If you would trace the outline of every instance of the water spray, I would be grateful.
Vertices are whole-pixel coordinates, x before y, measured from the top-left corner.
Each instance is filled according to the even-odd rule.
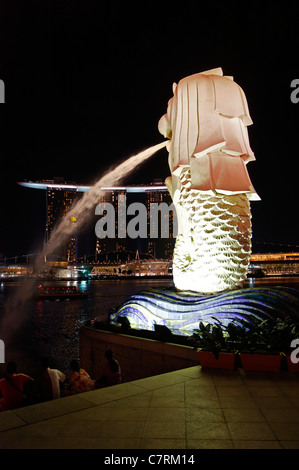
[[[102,188],[106,186],[112,186],[118,184],[140,165],[158,151],[166,146],[169,141],[165,141],[161,143],[148,148],[132,156],[105,173],[84,195],[65,215],[59,223],[55,226],[48,242],[37,256],[35,263],[35,271],[38,275],[44,264],[46,257],[54,254],[60,247],[72,234],[75,228],[79,229],[83,227],[90,214],[90,210],[98,203],[99,199],[105,192]],[[5,312],[0,325],[0,333],[6,344],[13,333],[18,330],[24,320],[25,303],[33,296],[36,288],[36,278],[32,277],[26,277],[12,296],[5,305]],[[76,225],[72,222],[75,217]]]

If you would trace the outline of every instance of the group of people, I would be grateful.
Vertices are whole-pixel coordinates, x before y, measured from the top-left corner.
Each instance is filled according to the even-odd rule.
[[[5,376],[0,381],[0,411],[10,410],[31,404],[59,398],[62,396],[67,396],[94,390],[100,388],[121,383],[121,371],[119,363],[114,357],[113,351],[108,349],[105,354],[105,362],[102,375],[98,380],[93,380],[85,370],[80,367],[77,360],[72,360],[70,364],[71,373],[69,377],[59,370],[50,368],[48,359],[42,358],[40,366],[40,372],[35,379],[23,373],[17,373],[17,364],[14,362],[7,363]]]

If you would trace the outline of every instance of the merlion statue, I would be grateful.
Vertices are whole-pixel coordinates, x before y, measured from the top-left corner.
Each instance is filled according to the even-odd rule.
[[[234,81],[232,77],[223,76],[221,67],[184,78],[173,88],[174,96],[169,100],[167,112],[159,121],[159,129],[163,136],[170,139],[168,146],[171,175],[166,182],[177,212],[178,230],[173,259],[173,276],[176,289],[155,288],[132,295],[114,314],[116,321],[122,316],[129,318],[131,327],[152,330],[158,325],[164,325],[172,332],[190,336],[201,322],[208,323],[238,321],[251,323],[257,320],[277,321],[277,315],[283,318],[289,314],[291,319],[299,315],[298,292],[280,287],[265,288],[253,287],[243,289],[243,282],[246,278],[251,254],[251,217],[249,201],[259,199],[247,173],[246,164],[255,159],[249,144],[247,128],[252,123],[243,91]],[[269,312],[274,312],[272,318]]]
[[[167,113],[160,119],[158,128],[162,135],[170,140],[167,146],[169,153],[169,165],[172,176],[165,182],[172,197],[176,210],[178,222],[178,231],[173,258],[173,278],[176,289],[206,293],[217,293],[241,287],[247,275],[251,252],[251,215],[249,201],[259,199],[247,173],[246,164],[255,159],[249,143],[247,126],[252,124],[244,92],[234,81],[232,77],[224,76],[221,67],[186,77],[177,84],[173,84],[173,95],[168,104]]]

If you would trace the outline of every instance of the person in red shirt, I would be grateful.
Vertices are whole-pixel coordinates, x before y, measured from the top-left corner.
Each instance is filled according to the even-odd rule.
[[[10,410],[21,407],[23,403],[23,388],[25,383],[33,379],[27,375],[21,373],[17,373],[17,364],[14,362],[8,362],[6,369],[6,376],[0,380],[0,411]]]

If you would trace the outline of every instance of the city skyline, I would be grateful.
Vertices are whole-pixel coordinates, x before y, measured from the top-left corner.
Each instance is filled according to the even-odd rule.
[[[62,259],[72,262],[81,258],[92,257],[99,258],[110,252],[138,252],[165,259],[171,259],[174,246],[176,227],[174,220],[174,209],[170,195],[166,186],[158,178],[148,185],[106,186],[102,188],[103,193],[94,209],[90,214],[90,222],[83,232],[76,229],[77,219],[73,218],[74,232],[72,236],[51,259]],[[59,222],[92,186],[79,186],[76,182],[66,180],[61,176],[34,182],[30,181],[19,181],[18,185],[30,189],[34,189],[45,194],[45,233],[44,240],[47,245],[51,237],[52,231]],[[103,235],[101,236],[99,226],[101,224]],[[111,229],[111,234],[108,233],[107,226]]]
[[[92,184],[117,163],[162,140],[158,130],[158,123],[172,95],[172,84],[191,74],[221,66],[226,76],[231,74],[245,91],[253,124],[249,129],[251,146],[257,161],[248,165],[248,172],[261,201],[252,205],[253,242],[298,246],[298,230],[296,222],[297,176],[295,164],[297,160],[299,105],[290,99],[295,90],[290,86],[297,77],[296,52],[298,43],[297,22],[299,4],[293,3],[282,6],[273,4],[266,9],[252,5],[204,4],[187,4],[179,11],[161,3],[158,9],[148,8],[146,14],[136,11],[132,4],[104,5],[92,0],[79,6],[79,2],[34,2],[27,10],[19,0],[5,4],[0,2],[0,79],[5,83],[5,103],[0,103],[0,140],[1,162],[0,209],[0,254],[7,257],[31,252],[39,247],[42,233],[44,198],[15,184],[24,179],[36,181],[51,175],[64,175],[82,185]],[[128,178],[125,184],[148,183],[157,176],[164,181],[169,175],[167,149],[162,149]]]
[[[48,198],[52,190],[62,190],[66,191],[70,194],[78,192],[83,193],[89,191],[92,185],[81,185],[74,181],[65,180],[64,177],[53,177],[55,178],[36,181],[18,181],[17,184],[26,188],[45,191],[47,192],[46,201],[46,212],[48,212]],[[168,200],[168,204],[171,204],[171,199],[166,186],[159,177],[155,179],[147,185],[141,184],[121,185],[110,187],[102,187],[108,193],[102,200],[111,201],[117,205],[117,196],[110,196],[114,192],[119,194],[130,193],[134,194],[152,192],[152,194],[166,192],[166,196]],[[99,238],[95,238],[95,254],[92,253],[93,249],[88,253],[78,255],[77,251],[78,249],[77,242],[78,234],[76,234],[76,242],[74,237],[66,250],[69,254],[66,258],[69,261],[74,261],[78,256],[78,259],[95,256],[96,260],[98,252],[106,253],[115,251],[120,253],[126,251],[127,245],[127,240],[116,238],[112,244],[106,237],[106,240],[99,240]],[[288,252],[293,251],[297,251],[299,245],[294,245],[279,243],[264,242],[253,244],[253,253]],[[158,254],[161,255],[161,248],[156,251],[156,240],[149,240],[147,244],[135,244],[134,246],[130,243],[129,251],[141,250],[141,253],[154,255]],[[160,257],[170,259],[175,240],[173,239],[169,245],[167,251]],[[45,242],[47,242],[50,234],[55,224],[49,229],[48,225],[49,221],[47,218],[45,225]],[[146,205],[149,215],[149,202],[158,201],[157,195],[147,199]],[[23,253],[21,256],[27,259],[28,255]],[[116,218],[116,233],[117,231],[117,216]],[[67,205],[68,210],[72,205]],[[14,259],[14,256],[8,259]],[[63,211],[64,215],[67,210]],[[32,252],[29,256],[33,256]],[[78,198],[74,201],[77,202]]]

